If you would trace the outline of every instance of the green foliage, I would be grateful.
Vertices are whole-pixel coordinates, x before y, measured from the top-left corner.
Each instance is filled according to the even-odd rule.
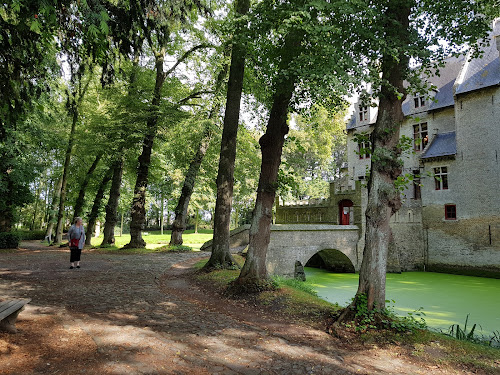
[[[283,1],[264,0],[259,2],[251,9],[248,17],[247,44],[249,59],[248,86],[259,101],[269,106],[273,93],[280,83],[292,76],[297,77],[295,94],[292,100],[292,108],[297,109],[319,103],[332,107],[343,103],[342,94],[352,87],[351,82],[362,73],[359,62],[356,58],[354,46],[359,45],[360,38],[352,31],[364,27],[362,19],[356,15],[365,5],[361,2],[350,2],[348,7],[344,1],[315,2],[291,0]],[[284,51],[282,49],[286,39],[291,36],[301,41],[295,48]],[[294,57],[286,68],[280,66],[280,61],[288,59],[292,53]]]
[[[17,248],[21,239],[19,235],[20,234],[18,234],[14,232],[0,232],[0,249],[13,249]]]
[[[182,245],[166,245],[168,246],[163,246],[154,250],[157,252],[174,252],[178,253],[185,252],[190,252],[194,250],[191,247]]]
[[[326,198],[329,194],[329,182],[340,176],[340,169],[346,153],[346,136],[343,131],[344,127],[344,110],[336,108],[326,108],[320,105],[313,105],[310,109],[301,111],[301,113],[294,116],[289,135],[286,140],[283,152],[283,159],[278,177],[280,196],[284,199],[301,199],[305,197]]]
[[[450,325],[449,332],[448,332],[450,336],[454,337],[459,340],[471,341],[473,342],[477,340],[475,336],[475,329],[477,325],[478,324],[474,324],[470,330],[471,331],[467,331],[468,320],[469,318],[469,314],[467,314],[464,325],[463,329],[461,328],[459,324]]]
[[[312,296],[317,297],[317,293],[314,289],[313,286],[307,284],[302,281],[298,280],[294,278],[289,278],[277,276],[276,276],[272,278],[278,286],[279,288],[283,285],[285,285],[308,294]]]
[[[384,329],[393,330],[399,332],[414,332],[418,330],[425,329],[427,326],[422,316],[425,316],[421,308],[405,317],[396,316],[390,308],[378,309],[380,308],[368,309],[367,297],[366,294],[359,294],[353,299],[353,303],[346,308],[353,310],[353,320],[347,323],[342,323],[349,328],[353,328],[357,332],[365,332],[369,330]],[[395,301],[386,300],[386,303]]]
[[[45,231],[43,230],[17,230],[13,232],[18,235],[21,240],[44,240],[45,236]]]
[[[463,328],[458,324],[454,324],[450,326],[448,330],[445,334],[454,338],[461,341],[467,341],[479,344],[491,346],[496,347],[500,346],[500,331],[494,331],[490,337],[486,337],[483,335],[478,333],[476,329],[477,325],[475,322],[472,326],[472,328],[468,328],[469,313],[467,315],[463,327]]]
[[[357,151],[355,149],[355,153],[361,157],[372,156],[372,152],[371,148],[367,147],[361,147],[361,145],[371,145],[371,137],[370,133],[364,132],[359,132],[361,133],[356,133],[353,135],[353,139],[355,143],[356,143],[360,146]]]

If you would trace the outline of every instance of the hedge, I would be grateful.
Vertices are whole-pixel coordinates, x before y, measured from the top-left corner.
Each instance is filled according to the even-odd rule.
[[[14,249],[18,247],[21,238],[20,237],[18,233],[12,232],[0,232],[0,249]]]

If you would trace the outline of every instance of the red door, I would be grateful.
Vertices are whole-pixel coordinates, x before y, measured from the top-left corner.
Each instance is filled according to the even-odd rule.
[[[342,225],[349,225],[350,223],[350,216],[352,211],[353,203],[351,200],[343,200],[339,202],[339,224]]]

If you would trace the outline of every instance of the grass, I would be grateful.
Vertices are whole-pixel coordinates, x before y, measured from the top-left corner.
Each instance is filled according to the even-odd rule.
[[[281,315],[285,315],[295,320],[309,323],[317,328],[317,323],[339,309],[339,305],[334,305],[317,297],[315,292],[302,282],[292,279],[278,277],[273,279],[276,286],[276,290],[262,292],[251,296],[254,302],[266,309],[273,311],[279,311]],[[209,285],[220,293],[224,293],[229,284],[237,278],[239,274],[240,270],[217,270],[210,273],[199,273],[196,277],[202,284]],[[201,260],[193,266],[199,270],[204,266],[207,260]],[[245,260],[240,256],[234,255],[236,261],[241,267]]]
[[[418,329],[413,332],[398,332],[390,330],[369,330],[363,333],[345,332],[346,336],[342,339],[343,343],[364,350],[371,345],[377,348],[382,346],[399,355],[408,357],[410,361],[420,362],[424,365],[429,365],[452,368],[462,372],[489,374],[498,374],[500,366],[500,350],[493,348],[465,341],[461,341],[443,334],[425,330]],[[340,309],[338,305],[332,304],[317,297],[315,292],[299,281],[282,278],[275,278],[276,290],[262,292],[249,297],[249,308],[258,308],[277,313],[291,322],[301,322],[316,328],[324,330],[329,317]],[[217,270],[210,273],[197,273],[195,278],[203,285],[208,285],[219,293],[224,293],[229,284],[239,276],[239,270]],[[201,260],[194,266],[200,270],[207,260]],[[235,256],[238,263],[242,265],[244,261],[243,257]]]
[[[115,236],[115,244],[112,246],[101,247],[106,251],[113,251],[118,250],[124,253],[131,253],[154,252],[173,250],[166,247],[170,241],[170,231],[165,231],[162,236],[159,231],[143,232],[143,238],[146,242],[146,249],[127,249],[121,250],[122,247],[130,242],[130,234],[124,234],[121,236]],[[183,235],[183,247],[189,247],[194,251],[198,251],[202,245],[213,237],[213,230],[199,230],[197,234],[192,230],[186,230]],[[90,239],[92,246],[100,248],[102,241],[102,234],[99,237]],[[179,249],[172,249],[175,251],[179,251]]]

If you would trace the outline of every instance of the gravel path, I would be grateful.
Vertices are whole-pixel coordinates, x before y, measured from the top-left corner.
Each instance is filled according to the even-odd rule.
[[[10,253],[0,253],[0,298],[24,297],[33,299],[18,319],[19,334],[13,335],[0,332],[0,374],[287,374],[452,374],[440,369],[418,366],[387,351],[370,349],[354,351],[340,349],[337,341],[324,332],[283,322],[276,318],[257,315],[235,302],[222,300],[191,284],[187,276],[190,264],[209,253],[162,253],[138,255],[105,254],[86,251],[82,254],[81,269],[69,270],[69,250],[44,247],[35,242],[25,242],[20,250]]]

